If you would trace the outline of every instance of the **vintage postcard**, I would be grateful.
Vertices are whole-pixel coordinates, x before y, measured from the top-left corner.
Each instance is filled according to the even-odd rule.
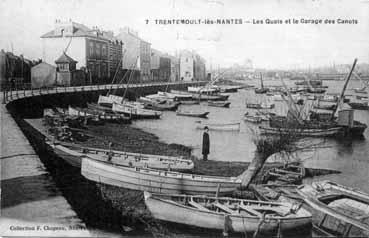
[[[295,237],[369,237],[369,33],[369,0],[62,0],[0,0],[0,18],[1,154],[1,204],[0,237]]]

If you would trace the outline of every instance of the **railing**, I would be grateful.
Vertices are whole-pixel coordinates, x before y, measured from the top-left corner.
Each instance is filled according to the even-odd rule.
[[[72,92],[93,91],[107,90],[120,89],[126,88],[128,84],[112,84],[94,85],[72,86],[56,86],[50,87],[32,88],[30,84],[23,84],[21,85],[16,85],[13,87],[8,86],[3,88],[3,98],[2,103],[5,104],[12,101],[24,98],[51,94],[68,93]],[[156,86],[179,85],[191,85],[202,84],[207,81],[197,81],[185,82],[181,81],[179,82],[153,82],[147,83],[147,82],[131,84],[130,83],[129,88],[152,87]]]

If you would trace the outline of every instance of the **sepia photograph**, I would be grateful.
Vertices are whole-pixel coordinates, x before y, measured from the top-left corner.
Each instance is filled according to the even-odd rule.
[[[87,237],[202,238],[213,237],[272,238],[369,237],[369,78],[369,0],[45,0],[0,0],[0,99],[1,103],[0,138],[0,237]]]

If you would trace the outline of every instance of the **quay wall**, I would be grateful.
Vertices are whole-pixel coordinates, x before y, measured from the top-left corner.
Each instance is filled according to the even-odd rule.
[[[29,226],[42,226],[49,223],[67,227],[70,225],[85,228],[94,227],[94,234],[97,228],[104,230],[110,225],[109,230],[122,231],[118,224],[126,224],[125,217],[115,209],[111,201],[103,199],[101,188],[94,183],[87,180],[82,177],[78,168],[71,167],[49,150],[45,143],[44,135],[28,123],[25,118],[33,118],[42,117],[43,109],[50,106],[65,107],[69,105],[83,106],[88,102],[96,102],[99,95],[108,93],[108,89],[96,89],[91,90],[60,90],[56,93],[32,92],[23,91],[10,94],[1,94],[1,100],[6,103],[1,105],[1,130],[2,134],[1,157],[1,203],[2,217],[0,221],[0,227],[4,228],[1,235],[17,235],[26,233],[17,233],[10,230],[10,225]],[[156,85],[140,87],[136,85],[134,89],[128,90],[127,98],[132,99],[166,89],[167,85]],[[65,236],[59,232],[49,233],[42,231],[29,231],[26,236]],[[91,230],[82,229],[75,231],[68,231],[68,234],[75,236],[91,236]],[[185,89],[189,84],[169,85],[173,89]],[[119,88],[110,92],[119,95],[123,95],[125,88]]]

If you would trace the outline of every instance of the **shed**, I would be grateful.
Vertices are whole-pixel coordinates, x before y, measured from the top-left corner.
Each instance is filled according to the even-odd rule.
[[[56,67],[47,63],[43,62],[41,62],[41,63],[31,68],[31,82],[32,88],[38,88],[45,87],[54,86],[56,82]]]

